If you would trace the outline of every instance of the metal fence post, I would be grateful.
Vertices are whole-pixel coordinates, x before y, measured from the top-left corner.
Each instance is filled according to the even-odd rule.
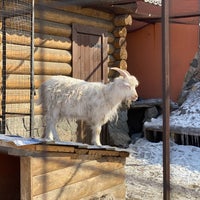
[[[169,56],[169,4],[170,0],[162,0],[162,78],[163,108],[163,199],[165,200],[169,200],[170,198],[170,127],[169,123],[170,109],[170,77]]]

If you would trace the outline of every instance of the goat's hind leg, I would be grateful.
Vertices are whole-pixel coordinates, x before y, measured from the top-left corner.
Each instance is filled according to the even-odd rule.
[[[100,137],[101,130],[101,126],[93,126],[91,127],[92,131],[92,139],[91,143],[94,145],[101,146]]]
[[[46,136],[43,138],[48,139],[54,140],[56,141],[60,141],[59,137],[56,130],[56,124],[58,121],[59,111],[58,109],[54,109],[49,118],[48,116],[46,119],[46,125],[44,135]]]
[[[60,141],[60,140],[55,127],[56,125],[56,123],[51,121],[50,119],[46,124],[44,138],[47,139],[58,141]]]

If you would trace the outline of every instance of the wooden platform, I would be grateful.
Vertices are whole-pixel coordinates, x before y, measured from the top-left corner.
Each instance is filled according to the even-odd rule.
[[[101,147],[76,143],[61,143],[57,144],[53,143],[46,143],[28,144],[16,145],[14,139],[9,140],[8,136],[8,140],[0,138],[0,190],[1,198],[5,200],[48,200],[74,200],[78,199],[87,200],[105,195],[111,195],[116,199],[125,199],[125,170],[124,172],[125,158],[130,155],[128,152],[122,149],[106,146]]]

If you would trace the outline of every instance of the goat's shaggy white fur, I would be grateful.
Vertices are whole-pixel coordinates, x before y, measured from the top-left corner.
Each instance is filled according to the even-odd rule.
[[[113,119],[117,114],[117,110],[121,103],[125,100],[136,100],[138,96],[135,88],[138,86],[138,82],[136,78],[130,75],[127,71],[123,71],[117,68],[112,68],[122,74],[124,77],[119,77],[114,79],[114,81],[107,84],[105,84],[98,82],[86,82],[86,81],[64,76],[54,76],[50,79],[44,82],[41,86],[39,90],[39,103],[41,103],[43,107],[43,112],[46,123],[45,136],[48,139],[51,133],[52,133],[55,140],[59,140],[58,134],[57,134],[55,126],[58,121],[62,118],[74,119],[86,121],[88,125],[90,125],[92,132],[92,139],[91,143],[97,145],[101,145],[100,138],[101,127],[108,121]]]

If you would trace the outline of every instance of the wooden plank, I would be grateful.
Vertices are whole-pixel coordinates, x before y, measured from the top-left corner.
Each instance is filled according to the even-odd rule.
[[[95,160],[94,161],[84,162],[79,162],[65,168],[53,171],[49,173],[34,177],[33,180],[33,196],[37,195],[66,186],[67,185],[86,180],[87,179],[97,176],[103,173],[104,174],[112,174],[112,171],[123,167],[123,164],[119,162],[116,163],[112,162],[99,162]],[[63,174],[67,174],[64,177]],[[59,180],[58,182],[58,178],[59,176]],[[44,186],[45,183],[45,188]]]
[[[55,157],[59,156],[61,157],[72,156],[72,158],[74,154],[66,153],[50,152],[36,151],[32,151],[24,149],[17,149],[9,148],[8,155],[24,157],[49,157],[47,156],[51,157]]]
[[[110,150],[90,150],[89,153],[89,155],[99,155],[99,154],[103,156],[119,156],[119,152]]]
[[[8,150],[9,153],[12,148],[14,151],[17,151],[17,149],[27,150],[34,151],[36,150],[36,145],[32,145],[31,143],[31,145],[27,145],[19,146],[15,145],[15,143],[13,142],[9,142],[1,140],[0,141],[0,146],[2,147],[6,147],[10,150]]]
[[[125,200],[126,192],[126,190],[125,183],[121,183],[123,184],[120,184],[111,188],[104,190],[100,192],[95,193],[95,194],[79,199],[82,200],[93,200],[97,199],[106,198],[111,200],[112,199],[121,200]]]
[[[120,153],[119,151],[119,156],[122,157],[129,157],[129,152],[121,151]]]
[[[21,196],[20,200],[31,200],[33,199],[32,192],[33,187],[32,186],[32,162],[31,164],[32,158],[30,157],[20,157],[20,180]]]
[[[71,157],[67,156],[60,157],[56,156],[58,157],[35,157],[33,160],[32,164],[33,176],[36,176],[48,173],[52,171],[53,171],[65,168],[74,165],[79,164],[84,161],[83,160],[77,159],[71,159]]]
[[[44,145],[36,145],[36,151],[40,151],[51,152],[62,152],[73,153],[74,151],[74,147],[70,146],[66,146],[54,145],[46,145],[42,144]]]
[[[61,188],[56,189],[43,194],[38,195],[33,198],[35,200],[42,200],[46,199],[51,200],[58,200],[56,199],[63,200],[79,200],[84,197],[88,196],[107,189],[123,183],[125,177],[124,168],[120,168],[122,169],[113,170],[112,172],[108,173],[103,173],[98,176],[93,177],[88,179],[86,179],[83,181],[72,184],[67,184],[66,182],[66,186]]]

